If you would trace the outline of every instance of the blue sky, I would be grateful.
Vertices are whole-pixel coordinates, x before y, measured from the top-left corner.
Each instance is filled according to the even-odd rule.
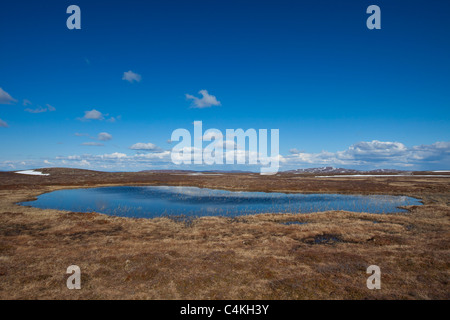
[[[76,1],[3,1],[0,17],[0,170],[63,166],[105,170],[184,169],[173,165],[167,155],[173,145],[167,142],[173,130],[181,127],[193,131],[192,121],[200,120],[206,128],[280,129],[281,170],[327,165],[365,169],[388,168],[440,170],[450,168],[450,69],[449,2],[440,0],[422,1],[371,1],[357,0],[335,1]],[[68,30],[66,7],[76,3],[81,9],[81,30]],[[381,8],[381,30],[368,30],[366,8],[374,3]],[[196,103],[189,95],[201,98],[200,90],[206,90],[208,99]],[[129,148],[138,143],[146,144],[147,150]]]

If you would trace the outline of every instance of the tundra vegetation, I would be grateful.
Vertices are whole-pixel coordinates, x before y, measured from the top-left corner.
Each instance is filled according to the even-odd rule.
[[[49,176],[32,176],[0,171],[0,299],[281,299],[449,299],[450,178],[442,177],[387,176],[347,178],[317,178],[310,174],[281,173],[265,177],[257,173],[227,173],[220,175],[194,175],[181,172],[106,173],[83,170],[54,168],[38,170]],[[60,189],[115,185],[162,185],[193,186],[234,190],[317,193],[382,194],[406,195],[422,199],[424,205],[408,207],[409,213],[377,214],[330,211],[307,214],[292,214],[274,213],[231,218],[207,217],[191,220],[173,218],[135,219],[114,217],[96,213],[82,213],[24,207],[15,203],[35,198],[39,194]],[[66,268],[74,264],[81,268],[81,290],[68,290]],[[381,290],[368,290],[366,268],[375,264],[381,268]]]

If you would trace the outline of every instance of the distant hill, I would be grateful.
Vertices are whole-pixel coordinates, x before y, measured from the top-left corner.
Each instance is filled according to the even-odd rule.
[[[170,170],[166,169],[164,170],[143,170],[138,172],[143,173],[177,173],[181,174],[186,173],[186,174],[193,173],[254,173],[250,171],[236,170],[207,170],[203,171],[189,170]]]
[[[317,176],[340,175],[394,175],[398,174],[405,175],[450,175],[450,170],[428,171],[409,171],[393,169],[358,170],[354,169],[337,168],[329,166],[327,167],[320,167],[280,171],[279,174],[293,174]],[[146,170],[135,172],[121,172],[101,171],[73,168],[61,168],[54,167],[50,168],[30,168],[52,176],[58,175],[71,176],[88,175],[90,176],[105,173],[114,174],[112,173],[129,174],[184,174],[188,175],[213,174],[257,174],[258,172],[235,170],[206,170],[202,171],[194,170],[171,170],[167,169],[157,170]],[[1,174],[9,174],[18,171],[4,171],[0,170]]]
[[[138,172],[141,173],[194,173],[198,171],[190,170],[175,170],[163,169],[161,170],[143,170]]]
[[[360,173],[360,171],[352,169],[339,168],[331,167],[319,167],[315,168],[312,168],[300,169],[284,171],[285,173],[304,174],[347,174]]]
[[[387,174],[400,173],[405,171],[393,169],[379,169],[367,171],[363,171],[354,169],[339,168],[331,167],[318,167],[316,168],[312,168],[300,169],[284,171],[284,173],[303,174],[316,174],[314,175],[321,174]]]

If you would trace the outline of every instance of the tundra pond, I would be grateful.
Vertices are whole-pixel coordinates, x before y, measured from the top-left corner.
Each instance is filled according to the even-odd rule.
[[[307,213],[332,210],[340,210],[381,214],[386,213],[407,212],[407,210],[398,207],[413,205],[421,205],[420,200],[405,196],[379,195],[316,194],[251,192],[218,190],[194,187],[162,186],[118,186],[114,187],[107,187],[60,190],[40,195],[37,200],[20,203],[43,209],[55,209],[80,212],[95,212],[122,217],[151,218],[167,216],[183,216],[187,217],[218,216],[234,217],[244,215],[264,213]]]

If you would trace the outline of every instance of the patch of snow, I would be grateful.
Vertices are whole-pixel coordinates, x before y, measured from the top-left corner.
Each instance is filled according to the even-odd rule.
[[[22,171],[18,171],[14,173],[20,174],[31,175],[48,176],[51,174],[45,174],[41,172],[32,170],[26,170]]]
[[[438,171],[433,171],[431,172],[440,173],[450,173],[450,170],[442,170]]]

